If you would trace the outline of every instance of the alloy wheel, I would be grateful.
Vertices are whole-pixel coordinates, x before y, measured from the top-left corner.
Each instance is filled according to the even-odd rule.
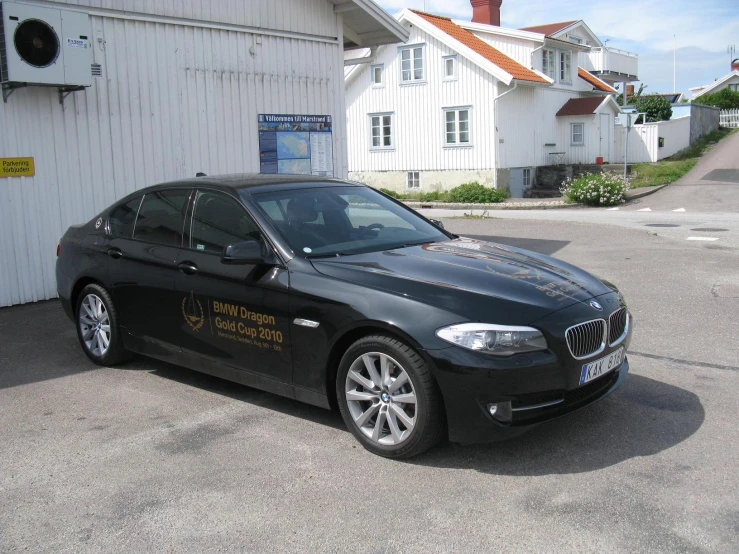
[[[94,356],[103,357],[109,349],[111,337],[111,330],[109,314],[103,301],[96,294],[89,294],[81,301],[78,317],[79,325],[81,332],[82,339],[88,349]]]
[[[403,367],[391,357],[383,353],[373,352],[363,354],[354,361],[348,370],[345,383],[345,396],[350,414],[355,423],[362,433],[375,443],[386,446],[401,444],[409,438],[416,423],[417,415],[417,397],[409,376]]]

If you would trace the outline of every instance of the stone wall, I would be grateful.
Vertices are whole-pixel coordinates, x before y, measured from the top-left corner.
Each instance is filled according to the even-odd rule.
[[[720,114],[720,109],[715,107],[706,106],[698,104],[691,104],[691,117],[690,136],[689,143],[692,144],[696,140],[703,135],[714,131],[719,128]]]

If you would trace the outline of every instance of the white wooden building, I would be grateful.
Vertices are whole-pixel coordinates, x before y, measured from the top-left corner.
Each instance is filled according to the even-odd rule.
[[[470,180],[509,190],[513,196],[521,196],[534,181],[537,167],[556,164],[592,164],[614,160],[614,123],[619,109],[615,101],[606,99],[617,94],[612,83],[637,79],[638,67],[636,55],[606,48],[582,20],[522,30],[499,27],[499,0],[474,1],[473,22],[461,21],[403,9],[395,18],[411,33],[407,43],[382,47],[370,54],[371,62],[351,69],[346,73],[350,177],[375,186],[398,190],[416,189],[426,191],[451,188]],[[580,110],[562,110],[571,100],[595,98],[595,103],[575,104]]]
[[[370,0],[55,0],[2,1],[2,30],[0,34],[4,102],[0,104],[0,156],[10,169],[0,176],[0,307],[56,297],[54,266],[57,241],[69,225],[87,221],[109,204],[139,187],[202,173],[260,172],[259,114],[325,115],[332,117],[333,174],[347,176],[344,70],[344,48],[405,42],[408,31]],[[37,50],[26,51],[13,40],[24,33]],[[51,31],[41,29],[31,20],[41,20]]]

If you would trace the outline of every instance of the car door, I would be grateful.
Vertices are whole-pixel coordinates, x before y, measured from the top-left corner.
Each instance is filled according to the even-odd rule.
[[[177,259],[178,273],[176,283],[182,314],[180,324],[180,344],[183,352],[289,384],[292,378],[292,365],[288,319],[289,315],[289,289],[288,272],[284,267],[256,264],[238,265],[222,262],[222,256],[225,246],[251,239],[265,240],[253,219],[238,199],[221,192],[200,189],[195,196],[183,247]]]
[[[182,243],[184,219],[192,189],[154,190],[123,204],[111,212],[109,220],[110,229],[108,273],[113,297],[122,327],[130,334],[136,337],[177,347],[178,342],[177,331],[181,317],[181,310],[175,290],[175,278],[178,272],[175,262]]]

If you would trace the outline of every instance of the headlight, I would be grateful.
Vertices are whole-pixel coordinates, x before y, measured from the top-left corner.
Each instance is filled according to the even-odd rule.
[[[520,353],[545,350],[548,348],[546,340],[541,332],[533,328],[476,323],[464,323],[443,328],[436,331],[436,336],[448,342],[472,350],[495,355],[505,356]]]

